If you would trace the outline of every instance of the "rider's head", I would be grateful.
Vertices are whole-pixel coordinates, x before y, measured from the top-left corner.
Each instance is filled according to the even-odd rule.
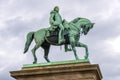
[[[59,12],[59,8],[60,7],[56,6],[54,7],[54,11],[55,11]]]

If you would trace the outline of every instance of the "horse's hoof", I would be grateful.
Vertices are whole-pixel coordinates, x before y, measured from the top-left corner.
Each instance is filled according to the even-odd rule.
[[[86,59],[88,59],[88,56],[83,57]]]
[[[38,62],[33,62],[33,64],[36,64]]]
[[[81,60],[78,58],[76,58],[76,60]]]
[[[47,62],[48,63],[50,63],[49,59]]]

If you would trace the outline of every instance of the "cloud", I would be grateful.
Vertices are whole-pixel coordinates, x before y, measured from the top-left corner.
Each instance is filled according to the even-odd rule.
[[[106,41],[106,43],[107,43],[112,47],[113,51],[116,51],[114,52],[119,54],[120,52],[119,48],[120,46],[120,41],[119,43],[120,39],[120,36],[117,37],[113,39],[113,38]],[[114,55],[116,55],[115,53]]]
[[[60,13],[62,16],[62,18],[68,20],[66,21],[70,21],[73,19],[77,17],[85,17],[96,23],[93,28],[89,33],[87,36],[81,36],[81,37],[80,41],[87,44],[89,48],[90,58],[91,63],[95,63],[100,65],[100,68],[102,72],[104,80],[114,80],[112,79],[118,80],[120,79],[119,74],[120,74],[118,70],[120,69],[119,60],[119,41],[120,31],[119,33],[120,26],[120,22],[119,24],[120,18],[120,9],[119,11],[120,5],[120,1],[118,0],[111,0],[113,1],[105,0],[98,1],[94,0],[89,1],[87,0],[75,0],[77,1],[69,0],[56,0],[58,1],[46,0],[42,1],[38,0],[22,0],[18,1],[14,0],[0,0],[0,43],[1,41],[0,50],[0,78],[3,80],[15,80],[9,76],[9,71],[13,70],[17,70],[21,68],[23,64],[30,63],[32,63],[33,59],[31,52],[31,50],[33,47],[35,43],[33,42],[30,47],[30,49],[24,56],[23,52],[26,34],[31,31],[35,31],[41,28],[49,27],[49,16],[50,12],[53,8],[53,7],[57,5],[60,6]],[[65,53],[62,45],[62,50],[59,49],[59,47],[52,46],[50,50],[49,58],[51,61],[55,61],[68,60],[75,59],[73,53],[74,52],[69,52]],[[36,54],[38,58],[38,62],[45,62],[45,61],[43,57],[43,49],[41,48],[37,50]],[[84,55],[84,49],[82,48],[77,48],[77,50],[79,57],[83,57]],[[57,53],[56,51],[57,48]]]

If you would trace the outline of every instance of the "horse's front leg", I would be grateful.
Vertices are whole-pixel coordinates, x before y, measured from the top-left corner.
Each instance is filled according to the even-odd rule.
[[[79,60],[79,58],[76,52],[75,44],[75,40],[72,38],[70,38],[70,43],[73,51],[74,53],[74,57],[75,55],[76,60]]]
[[[84,43],[77,42],[76,45],[78,47],[84,47],[86,52],[86,55],[83,57],[86,59],[88,59],[89,54],[87,45],[83,44]]]
[[[71,45],[72,47],[72,49],[74,53],[76,60],[79,60],[79,58],[76,52],[75,46]]]

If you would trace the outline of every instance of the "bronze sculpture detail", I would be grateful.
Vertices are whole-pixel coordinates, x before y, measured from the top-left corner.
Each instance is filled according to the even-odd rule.
[[[37,58],[35,53],[38,48],[41,47],[44,49],[44,57],[47,62],[51,62],[50,61],[48,58],[49,51],[50,47],[50,45],[55,45],[59,46],[61,45],[65,45],[65,51],[70,51],[72,50],[74,53],[74,57],[75,55],[76,60],[79,60],[78,56],[76,52],[76,48],[74,47],[84,47],[86,52],[85,53],[85,59],[88,59],[88,56],[89,54],[87,45],[80,42],[79,43],[80,35],[82,34],[86,35],[89,31],[89,30],[93,28],[94,23],[91,23],[91,21],[85,18],[79,18],[79,17],[72,20],[73,21],[67,22],[66,20],[62,20],[62,19],[58,12],[55,11],[59,11],[59,8],[57,7],[55,7],[53,11],[49,14],[51,14],[50,19],[50,21],[51,27],[47,28],[44,28],[34,32],[29,32],[27,35],[27,40],[25,45],[24,52],[25,53],[27,52],[32,41],[35,40],[35,44],[36,43],[33,49],[32,48],[32,53],[34,58],[34,62],[32,63],[37,63]],[[69,49],[68,50],[68,45],[70,45],[72,49]],[[55,18],[57,19],[54,19]]]

